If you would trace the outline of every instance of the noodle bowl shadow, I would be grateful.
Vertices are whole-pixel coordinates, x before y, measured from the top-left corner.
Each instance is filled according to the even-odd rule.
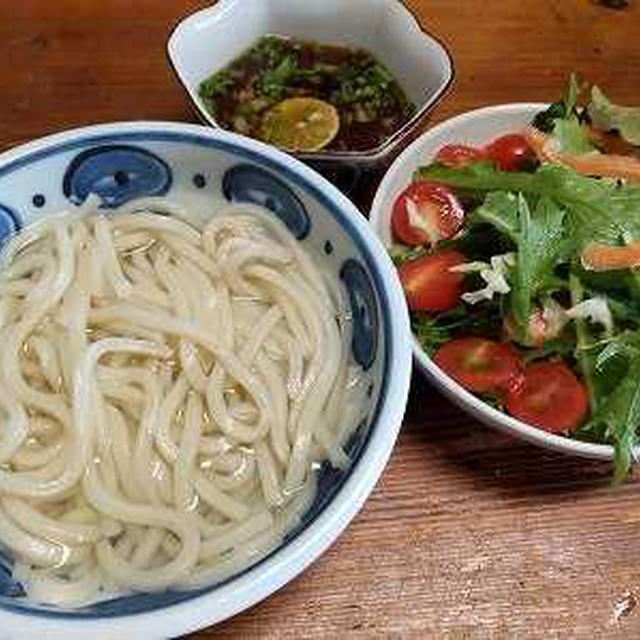
[[[51,136],[0,155],[0,242],[20,228],[85,199],[91,192],[99,195],[105,208],[115,207],[139,197],[160,196],[194,211],[209,211],[227,201],[260,203],[280,219],[300,242],[342,280],[347,292],[353,322],[352,359],[369,372],[371,383],[367,395],[366,417],[344,447],[353,462],[343,471],[324,461],[318,473],[316,497],[297,525],[278,546],[241,573],[202,589],[126,595],[75,609],[37,605],[23,599],[21,585],[12,579],[7,555],[0,574],[0,623],[9,637],[31,637],[40,632],[48,636],[119,637],[141,632],[147,637],[165,637],[185,633],[222,620],[258,602],[296,576],[335,540],[365,501],[380,476],[393,447],[405,407],[411,371],[411,344],[408,317],[403,295],[387,253],[353,205],[323,178],[291,157],[259,142],[198,126],[169,123],[126,123],[89,127]]]

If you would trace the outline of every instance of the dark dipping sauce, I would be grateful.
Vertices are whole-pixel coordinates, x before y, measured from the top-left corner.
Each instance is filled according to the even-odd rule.
[[[215,73],[200,84],[199,93],[207,108],[222,128],[260,139],[265,112],[288,97],[312,97],[331,103],[338,111],[340,123],[337,135],[324,148],[336,151],[367,151],[379,146],[406,123],[415,112],[415,106],[407,100],[404,92],[388,69],[381,64],[366,50],[272,35],[262,37],[248,50],[225,68]]]

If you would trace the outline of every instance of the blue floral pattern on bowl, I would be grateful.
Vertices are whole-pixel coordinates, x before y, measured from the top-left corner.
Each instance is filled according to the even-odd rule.
[[[166,194],[172,182],[172,174],[167,164],[156,155],[142,148],[123,145],[102,145],[82,152],[72,160],[63,178],[63,193],[77,204],[82,203],[90,192],[100,196],[105,207],[117,207],[135,198],[146,196],[157,196]]]
[[[347,290],[352,314],[353,327],[352,350],[355,361],[365,370],[371,367],[376,357],[378,337],[378,307],[373,286],[365,268],[357,261],[353,259],[347,259],[343,264],[340,271],[340,276]]]
[[[15,233],[20,229],[21,225],[17,214],[5,205],[0,204],[0,244],[8,237],[9,237]]]
[[[281,180],[269,172],[255,165],[242,164],[234,167],[225,173],[222,185],[224,196],[232,202],[247,202],[263,206],[274,213],[288,228],[295,237],[300,240],[304,239],[309,233],[311,226],[310,218],[303,204],[291,189]]]

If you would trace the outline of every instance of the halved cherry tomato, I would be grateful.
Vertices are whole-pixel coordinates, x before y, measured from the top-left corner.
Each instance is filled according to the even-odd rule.
[[[497,138],[484,147],[485,156],[490,160],[495,163],[500,170],[507,171],[516,171],[522,169],[526,164],[536,158],[536,154],[524,136],[517,134],[509,134]]]
[[[466,262],[465,255],[453,249],[445,249],[434,253],[407,261],[399,267],[398,274],[402,283],[409,308],[413,310],[425,310],[434,311],[452,308],[458,303],[462,290],[463,274],[450,271],[450,267]]]
[[[453,168],[459,168],[478,161],[485,159],[486,155],[482,149],[465,145],[457,144],[448,144],[440,148],[435,157],[435,162]]]
[[[426,181],[416,181],[411,184],[399,195],[394,204],[392,213],[391,224],[393,233],[396,239],[408,245],[430,244],[435,245],[440,239],[452,237],[462,226],[464,215],[464,211],[457,198],[451,190],[446,186]]]
[[[521,361],[516,351],[507,343],[476,337],[467,337],[452,340],[442,344],[433,356],[433,360],[442,370],[467,389],[478,393],[495,392],[506,392],[518,377],[521,371]]]
[[[527,366],[520,381],[510,387],[506,403],[507,411],[512,415],[530,424],[553,433],[567,433],[581,422],[588,410],[588,398],[586,389],[565,363],[545,361],[531,364]]]

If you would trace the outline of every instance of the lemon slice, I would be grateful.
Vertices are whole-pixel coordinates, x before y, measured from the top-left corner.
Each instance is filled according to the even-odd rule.
[[[339,129],[340,124],[338,111],[332,104],[319,99],[307,97],[297,97],[284,100],[271,108],[263,117],[262,139],[290,151],[317,151],[327,146],[335,137]]]

